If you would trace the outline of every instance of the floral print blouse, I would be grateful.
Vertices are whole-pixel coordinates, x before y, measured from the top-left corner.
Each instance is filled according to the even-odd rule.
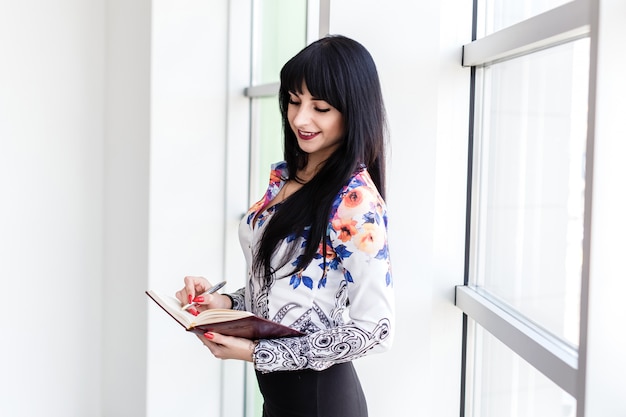
[[[350,361],[369,353],[387,350],[391,343],[391,332],[394,319],[394,298],[390,262],[387,241],[387,214],[385,205],[365,167],[355,173],[335,198],[331,211],[327,229],[325,262],[321,244],[316,256],[306,268],[296,273],[286,276],[297,263],[297,256],[274,275],[270,282],[264,282],[252,274],[253,250],[257,245],[265,226],[276,210],[280,210],[281,203],[264,210],[268,203],[278,194],[288,177],[286,163],[282,162],[272,165],[269,186],[262,200],[253,205],[240,223],[239,236],[248,267],[247,285],[231,295],[234,309],[246,310],[301,331],[305,336],[259,341],[254,353],[256,369],[263,372],[305,369],[323,370],[336,363]],[[306,235],[285,238],[278,250],[280,255],[286,251],[287,245],[299,244],[302,249]]]

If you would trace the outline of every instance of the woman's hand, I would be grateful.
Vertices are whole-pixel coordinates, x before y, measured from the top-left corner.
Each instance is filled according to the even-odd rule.
[[[196,315],[200,312],[209,309],[221,308],[228,309],[232,308],[231,299],[224,295],[216,293],[212,294],[203,294],[213,286],[206,278],[197,276],[186,276],[184,280],[185,287],[176,292],[175,296],[183,305],[191,303],[196,304],[187,310],[192,314]]]
[[[209,349],[216,358],[223,359],[238,359],[253,362],[253,354],[257,343],[247,339],[237,337],[227,336],[212,332],[208,332],[203,335],[198,337]]]

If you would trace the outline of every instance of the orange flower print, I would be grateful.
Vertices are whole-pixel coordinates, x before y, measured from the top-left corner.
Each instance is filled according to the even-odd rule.
[[[374,256],[384,247],[385,241],[385,237],[380,228],[372,223],[364,223],[361,230],[354,238],[355,246],[360,250]]]
[[[356,225],[358,221],[350,219],[344,220],[339,218],[335,218],[332,222],[333,229],[339,232],[338,237],[341,241],[346,242],[350,240],[357,232]]]
[[[353,208],[359,206],[363,200],[363,196],[361,190],[362,189],[356,188],[347,193],[343,198],[343,204],[344,204],[346,208]]]
[[[371,200],[371,195],[368,194],[367,188],[362,187],[358,187],[347,192],[343,197],[337,211],[337,217],[345,219],[352,218],[360,218],[363,212],[369,211],[369,204]]]

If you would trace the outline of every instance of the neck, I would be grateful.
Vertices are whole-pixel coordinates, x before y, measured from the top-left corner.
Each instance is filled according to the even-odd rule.
[[[298,182],[302,184],[309,182],[321,169],[325,162],[326,161],[322,161],[318,163],[313,163],[309,160],[305,167],[297,171],[294,179]]]

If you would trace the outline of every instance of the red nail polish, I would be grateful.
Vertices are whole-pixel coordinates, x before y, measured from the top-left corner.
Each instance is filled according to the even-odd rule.
[[[192,299],[192,295],[190,294],[188,294],[188,303],[191,304],[193,300]]]
[[[204,334],[205,337],[209,339],[213,339],[214,338],[214,334],[210,332],[208,332]]]
[[[196,309],[192,307],[187,310],[187,311],[193,315],[195,316],[199,315],[198,309],[197,311]]]
[[[202,296],[196,296],[193,300],[193,302],[199,303],[204,302],[204,297]]]

